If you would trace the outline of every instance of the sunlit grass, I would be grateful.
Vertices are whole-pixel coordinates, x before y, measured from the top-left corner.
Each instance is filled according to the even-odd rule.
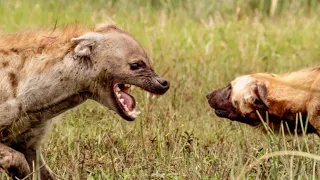
[[[44,152],[47,162],[60,179],[199,179],[215,179],[238,178],[245,166],[255,162],[266,154],[275,151],[299,151],[317,155],[320,154],[320,141],[316,135],[286,136],[262,133],[257,129],[216,117],[207,103],[205,95],[215,88],[222,87],[237,76],[244,74],[265,71],[280,73],[291,71],[310,66],[318,65],[320,54],[320,21],[316,11],[308,10],[306,4],[293,3],[282,7],[273,17],[259,5],[257,10],[244,1],[214,1],[169,1],[120,0],[116,1],[86,1],[82,0],[66,1],[32,1],[0,1],[0,30],[7,32],[32,30],[41,27],[53,27],[55,23],[62,25],[79,22],[90,26],[99,23],[112,22],[133,34],[145,47],[154,61],[155,71],[171,81],[171,87],[168,93],[156,99],[150,98],[138,88],[133,93],[139,102],[138,107],[143,113],[135,122],[126,122],[117,115],[109,111],[92,101],[88,102],[58,118],[45,141]],[[275,156],[256,166],[251,167],[243,176],[247,179],[291,179],[320,178],[319,162],[312,159],[290,156]],[[239,5],[240,11],[236,11]]]

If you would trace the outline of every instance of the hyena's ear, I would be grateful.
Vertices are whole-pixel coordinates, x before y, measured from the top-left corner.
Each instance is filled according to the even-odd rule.
[[[267,89],[264,83],[260,82],[257,82],[253,87],[253,91],[256,96],[253,100],[252,104],[258,108],[260,109],[264,108],[268,108],[269,103],[268,105],[267,94]]]
[[[74,51],[76,56],[81,57],[86,56],[90,56],[92,52],[92,50],[94,46],[97,42],[103,38],[103,35],[99,33],[91,32],[89,32],[81,36],[76,38],[72,38],[71,41],[72,42],[76,44]]]

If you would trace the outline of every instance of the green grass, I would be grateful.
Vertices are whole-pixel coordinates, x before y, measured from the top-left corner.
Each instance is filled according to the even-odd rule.
[[[54,0],[4,1],[0,0],[0,29],[5,32],[22,31],[43,27],[67,24],[77,21],[89,25],[105,22],[112,22],[133,34],[143,45],[153,59],[156,71],[171,81],[171,87],[167,94],[159,98],[153,99],[139,89],[133,91],[142,113],[136,121],[128,122],[94,102],[90,101],[58,118],[47,137],[44,146],[44,155],[49,165],[60,179],[233,179],[238,177],[244,169],[249,170],[242,177],[246,179],[320,179],[320,162],[310,158],[283,155],[272,157],[248,169],[248,164],[253,164],[267,153],[278,151],[301,151],[313,154],[320,154],[320,139],[315,135],[307,135],[300,137],[294,135],[286,136],[262,133],[257,129],[239,123],[216,117],[207,103],[205,95],[216,88],[224,86],[231,80],[240,75],[250,73],[265,71],[276,73],[282,73],[319,64],[320,54],[320,25],[317,1],[313,0],[287,2],[280,0],[274,15],[270,15],[270,7],[261,3],[270,4],[272,1],[238,0],[217,1],[205,0],[199,1],[187,0],[183,1],[167,0],[152,1],[142,0],[95,1],[76,0],[70,1]]]

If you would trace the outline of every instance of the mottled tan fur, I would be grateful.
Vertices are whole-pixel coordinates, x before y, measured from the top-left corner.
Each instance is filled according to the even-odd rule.
[[[121,115],[124,119],[132,120],[136,117],[123,108],[115,93],[115,89],[125,84],[130,84],[138,86],[152,93],[163,94],[169,89],[169,83],[165,79],[158,77],[151,67],[151,60],[141,45],[128,33],[112,25],[103,25],[96,28],[88,28],[78,24],[74,24],[65,27],[46,29],[30,32],[0,35],[0,155],[0,166],[13,176],[22,178],[28,175],[36,158],[36,154],[40,152],[41,141],[50,123],[50,119],[82,103],[88,99],[92,99]],[[41,179],[54,179],[52,172],[45,164],[40,153],[39,163]],[[134,98],[126,94],[123,88],[120,93],[132,110],[135,106]],[[25,156],[28,166],[24,163],[21,153]],[[17,157],[9,162],[7,157]]]

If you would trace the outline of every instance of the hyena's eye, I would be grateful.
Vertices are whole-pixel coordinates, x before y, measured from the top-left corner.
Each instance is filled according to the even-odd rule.
[[[130,65],[130,69],[133,70],[137,70],[145,67],[145,63],[142,61],[138,61],[136,62],[128,64]]]

